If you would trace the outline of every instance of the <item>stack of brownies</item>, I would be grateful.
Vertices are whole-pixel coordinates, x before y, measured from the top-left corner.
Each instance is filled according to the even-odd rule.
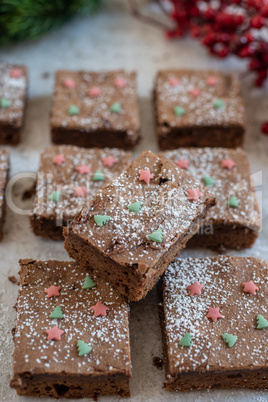
[[[36,235],[55,240],[65,239],[64,247],[75,262],[21,260],[21,285],[17,305],[17,323],[15,332],[14,375],[11,384],[19,395],[77,398],[110,395],[128,396],[131,371],[128,300],[139,301],[159,282],[161,289],[160,317],[166,377],[165,386],[168,391],[186,391],[207,388],[237,388],[268,389],[268,353],[266,345],[268,322],[268,263],[254,258],[222,256],[213,258],[181,259],[178,255],[184,247],[204,247],[219,251],[252,247],[261,228],[260,214],[246,154],[241,148],[245,126],[245,112],[238,81],[232,74],[226,75],[216,71],[195,71],[171,70],[158,72],[154,93],[157,135],[161,151],[159,155],[144,150],[131,164],[132,154],[126,151],[140,140],[140,131],[135,74],[122,71],[100,73],[60,71],[57,75],[51,118],[52,141],[57,144],[42,152],[33,209],[30,218],[32,229]],[[1,151],[1,185],[4,190],[8,169],[7,153]]]

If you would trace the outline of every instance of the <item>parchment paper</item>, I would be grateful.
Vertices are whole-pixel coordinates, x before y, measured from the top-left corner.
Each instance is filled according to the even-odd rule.
[[[107,8],[96,16],[74,19],[71,23],[57,31],[48,34],[39,40],[14,46],[0,50],[0,60],[26,64],[30,71],[30,84],[25,126],[21,145],[11,149],[11,177],[21,172],[37,172],[40,151],[50,144],[49,129],[49,114],[55,70],[62,68],[98,70],[123,68],[138,71],[138,81],[143,140],[135,150],[136,155],[141,151],[147,149],[158,151],[155,134],[151,96],[154,77],[157,70],[164,68],[217,68],[225,71],[234,70],[240,72],[245,71],[245,62],[231,58],[220,60],[209,56],[206,51],[199,43],[188,38],[168,42],[161,31],[143,24],[131,17],[126,6],[127,1],[107,1]],[[153,356],[162,356],[160,330],[158,316],[156,291],[154,288],[143,301],[131,304],[131,314],[130,321],[133,373],[131,384],[131,401],[258,401],[268,401],[268,393],[238,390],[228,391],[207,391],[175,394],[163,391],[164,371],[157,369],[153,364]],[[8,276],[18,274],[18,259],[23,258],[68,260],[68,256],[63,247],[63,243],[46,240],[36,237],[30,231],[28,215],[19,215],[8,209],[5,227],[4,240],[0,245],[0,298],[1,302],[0,351],[0,399],[7,401],[37,401],[37,399],[18,397],[15,391],[9,388],[9,383],[12,373],[12,360],[13,344],[11,331],[15,323],[15,313],[13,309],[19,287],[8,280]],[[268,119],[268,90],[254,88],[251,84],[251,78],[242,74],[243,94],[247,105],[248,123],[244,147],[248,153],[258,190],[258,197],[262,205],[263,229],[254,247],[250,250],[236,251],[230,254],[268,258],[267,236],[268,232],[268,138],[261,134],[260,127],[261,122]],[[13,194],[16,205],[26,209],[32,204],[30,200],[21,201],[22,193],[33,184],[30,179],[18,181],[14,189]],[[183,256],[207,256],[216,254],[206,250],[184,251]],[[124,400],[116,397],[102,397],[99,401]],[[146,5],[148,11],[155,12],[154,6]]]

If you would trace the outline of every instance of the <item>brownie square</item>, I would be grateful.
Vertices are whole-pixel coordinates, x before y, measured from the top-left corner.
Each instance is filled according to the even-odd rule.
[[[234,248],[238,249],[250,247],[253,245],[261,228],[261,220],[259,208],[255,192],[254,184],[251,178],[249,163],[246,153],[242,149],[206,148],[178,148],[180,149],[164,152],[161,155],[181,166],[196,179],[206,185],[215,196],[217,201],[216,206],[209,210],[206,220],[197,234],[190,239],[187,246],[192,247],[208,247],[217,251],[221,250]]]
[[[129,383],[131,372],[128,312],[129,308],[126,299],[103,281],[90,278],[87,270],[80,267],[75,262],[45,261],[37,261],[29,259],[20,261],[21,266],[20,277],[20,289],[16,307],[17,313],[17,320],[14,338],[15,347],[13,362],[13,377],[11,381],[11,387],[15,388],[18,395],[37,397],[43,396],[59,398],[63,396],[69,398],[96,398],[100,395],[112,395],[129,396]]]
[[[95,274],[111,283],[119,292],[125,295],[131,300],[139,300],[145,297],[147,293],[154,285],[174,258],[198,229],[207,211],[215,202],[214,196],[204,187],[172,162],[147,151],[142,153],[117,179],[100,191],[91,203],[84,207],[66,229],[64,227],[65,247],[70,256],[83,266],[92,268]]]
[[[74,146],[64,145],[47,148],[41,155],[41,158],[37,181],[36,193],[34,201],[33,208],[30,218],[33,231],[37,235],[55,240],[63,240],[62,227],[67,225],[82,208],[87,203],[92,200],[99,190],[116,178],[124,170],[128,167],[131,162],[131,153],[116,148],[108,149],[96,149],[98,148],[88,149],[80,148]]]
[[[0,144],[4,144],[15,145],[19,143],[20,139],[20,133],[23,125],[24,119],[26,101],[28,80],[27,68],[25,66],[9,64],[8,63],[0,62]]]
[[[233,148],[241,145],[245,128],[245,109],[240,92],[240,85],[238,80],[234,74],[224,74],[219,71],[207,70],[164,70],[158,72],[155,85],[154,96],[157,135],[160,149],[172,149],[180,147],[224,147]]]
[[[51,117],[51,131],[52,141],[57,144],[71,144],[86,147],[116,147],[128,149],[134,146],[140,140],[140,124],[137,95],[136,78],[136,72],[127,72],[123,70],[118,71],[100,72],[74,71],[57,71],[56,76],[55,89]]]
[[[3,228],[5,217],[5,193],[8,179],[9,167],[9,153],[6,149],[0,148],[0,241],[2,241],[3,237]]]
[[[186,259],[177,259],[171,264],[164,277],[163,284],[163,303],[160,315],[163,339],[163,348],[165,367],[165,388],[169,391],[187,391],[208,388],[237,388],[268,389],[268,350],[267,346],[268,316],[268,263],[262,260],[249,257],[241,257],[222,256],[214,258]]]

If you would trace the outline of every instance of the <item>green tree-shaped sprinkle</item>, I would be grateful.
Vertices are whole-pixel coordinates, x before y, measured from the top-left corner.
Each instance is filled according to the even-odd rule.
[[[100,227],[101,227],[111,219],[110,216],[104,215],[95,215],[94,218],[95,223]]]
[[[91,352],[92,348],[92,347],[87,344],[83,341],[82,340],[78,340],[77,343],[78,352],[78,356],[83,356]]]
[[[232,207],[230,208],[235,208],[239,207],[239,204],[236,196],[231,196],[227,202],[227,206]]]
[[[129,205],[127,208],[132,212],[140,213],[139,212],[141,211],[142,203],[139,201],[138,201],[134,203]]]
[[[268,328],[268,320],[265,319],[262,315],[258,314],[257,319],[257,329],[263,329]]]
[[[1,98],[0,99],[0,104],[1,108],[9,108],[11,105],[11,101],[8,99],[3,97]]]
[[[230,348],[235,344],[237,340],[237,336],[235,335],[230,334],[226,333],[222,334],[222,336],[223,339],[227,344]]]
[[[98,170],[94,173],[93,177],[93,181],[103,181],[105,180],[105,176],[103,174],[100,170]]]
[[[83,289],[90,289],[96,286],[96,284],[91,278],[88,274],[85,278],[82,288]]]
[[[207,176],[203,176],[203,181],[205,186],[208,187],[214,185],[216,181],[211,177]]]
[[[78,115],[80,112],[80,110],[76,105],[72,105],[70,106],[68,111],[69,115]]]
[[[55,191],[49,195],[48,198],[50,200],[55,202],[55,203],[59,202],[59,201],[61,197],[61,192],[59,191]]]
[[[181,339],[179,342],[179,345],[184,346],[190,347],[192,344],[191,339],[192,335],[189,333],[185,333],[185,334]]]
[[[178,105],[174,107],[174,111],[175,115],[179,117],[184,115],[186,113],[185,108],[182,107]]]
[[[225,104],[223,99],[216,99],[213,103],[213,107],[216,109],[220,109],[224,107]]]
[[[147,234],[147,239],[148,239],[155,242],[160,243],[162,242],[162,235],[163,233],[161,229],[157,229],[157,230],[148,235]]]
[[[113,113],[120,113],[121,111],[121,106],[120,102],[117,102],[113,103],[110,107],[110,111]]]
[[[56,306],[50,315],[49,318],[54,319],[63,319],[64,317],[64,315],[60,306]]]

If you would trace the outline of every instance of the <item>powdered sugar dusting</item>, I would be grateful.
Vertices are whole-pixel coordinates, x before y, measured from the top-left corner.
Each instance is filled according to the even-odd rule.
[[[240,224],[255,230],[259,230],[261,226],[260,212],[257,203],[254,186],[250,174],[249,163],[245,152],[241,149],[209,148],[180,148],[176,150],[164,152],[161,155],[175,162],[181,159],[189,160],[188,173],[201,182],[204,176],[208,176],[215,179],[215,183],[208,189],[216,196],[217,204],[208,213],[206,221],[214,223],[224,223],[232,225],[236,225]],[[233,194],[238,198],[239,208],[229,208],[226,203]],[[232,159],[237,165],[230,170],[222,167],[222,159]]]
[[[41,371],[53,374],[63,372],[81,374],[101,374],[111,370],[115,372],[130,373],[130,365],[128,323],[128,306],[125,298],[112,289],[109,284],[96,280],[97,287],[83,291],[82,286],[87,272],[74,263],[52,261],[35,263],[31,261],[23,271],[27,273],[22,276],[22,285],[20,289],[17,306],[17,323],[15,336],[14,375],[24,372],[37,373]],[[45,331],[55,325],[65,332],[61,337],[61,341],[48,341]],[[109,309],[106,317],[95,317],[91,307],[99,301],[103,302]],[[89,355],[78,357],[77,346],[77,340],[82,340],[92,346],[92,351]],[[52,284],[61,286],[60,296],[48,299],[43,290]],[[49,316],[56,305],[60,305],[64,314],[64,319],[58,320],[51,320]]]
[[[264,367],[268,359],[267,340],[267,333],[256,329],[256,314],[268,315],[268,266],[266,262],[254,258],[234,257],[226,256],[216,258],[188,259],[177,259],[170,265],[164,277],[163,295],[165,326],[165,331],[169,363],[169,370],[171,375],[179,372],[196,371],[210,371],[223,369],[245,369],[252,366]],[[258,285],[260,289],[257,295],[253,296],[243,292],[242,282],[252,280]],[[220,336],[225,332],[237,335],[238,339],[234,347],[229,349]],[[186,286],[196,281],[204,286],[200,296],[190,296]],[[223,318],[214,323],[206,317],[209,307],[214,308],[219,307]],[[186,332],[190,332],[192,336],[192,344],[190,348],[181,347],[178,342]]]
[[[102,149],[86,149],[73,146],[64,145],[47,148],[43,153],[42,152],[37,182],[36,195],[32,214],[35,216],[35,219],[41,219],[45,217],[57,220],[63,219],[68,220],[72,219],[83,207],[87,202],[91,201],[101,188],[109,183],[119,175],[131,163],[131,154],[115,148],[110,149],[106,148]],[[66,162],[61,165],[56,165],[52,163],[54,155],[63,154]],[[83,186],[87,189],[87,194],[85,198],[75,196],[75,188]],[[56,203],[48,199],[48,196],[55,191],[61,191],[60,201]],[[102,160],[109,156],[113,156],[116,162],[112,167],[104,166]],[[82,165],[90,166],[90,174],[80,174],[76,169]],[[93,181],[94,174],[97,170],[101,171],[106,178],[102,181]]]
[[[127,132],[128,136],[136,141],[140,127],[137,98],[136,79],[136,73],[121,71],[114,71],[98,73],[82,71],[58,71],[56,77],[56,82],[51,121],[52,127],[66,127],[88,132],[97,130],[110,131],[122,131]],[[71,117],[68,113],[68,109],[71,104],[78,106],[81,112],[77,115]],[[71,89],[67,88],[63,85],[63,80],[72,78],[76,83],[76,87]],[[120,102],[121,108],[120,113],[111,113],[110,108],[114,102]],[[90,97],[88,92],[91,87],[96,87],[100,89],[100,93],[98,97]],[[122,87],[116,86],[114,82],[119,75],[127,83]]]
[[[2,210],[3,206],[5,192],[5,188],[7,183],[8,174],[9,166],[9,152],[6,150],[2,148],[0,148],[0,210]]]
[[[150,266],[154,265],[161,255],[173,245],[190,227],[193,222],[204,210],[208,201],[211,197],[210,193],[190,176],[184,173],[172,163],[149,152],[144,152],[134,161],[130,167],[108,186],[98,193],[96,199],[82,210],[80,219],[72,226],[72,230],[80,236],[89,240],[92,244],[114,260],[123,259],[126,264],[142,263]],[[187,199],[188,195],[187,189],[198,187],[202,190],[203,196],[196,202]],[[150,242],[145,236],[160,228],[163,233],[163,238],[161,243]],[[110,216],[111,220],[102,227],[98,227],[95,223],[93,217],[98,214]],[[141,169],[149,169],[154,178],[147,184],[139,180]],[[141,213],[133,213],[126,207],[139,200],[142,204]]]
[[[156,83],[156,95],[157,123],[162,126],[167,131],[175,127],[196,126],[216,126],[221,125],[226,126],[233,125],[240,126],[245,126],[245,108],[240,93],[240,89],[239,82],[233,74],[225,75],[218,71],[212,71],[206,70],[202,71],[190,70],[167,70],[158,72]],[[183,116],[176,117],[174,110],[174,106],[179,106],[184,108],[186,112]],[[207,85],[207,78],[212,75],[218,79],[216,85]],[[219,98],[224,101],[224,107],[217,109],[212,104]],[[179,85],[175,86],[171,86],[169,82],[170,78],[175,78],[179,80]],[[191,92],[197,88],[200,92],[199,96],[193,96]],[[165,125],[170,127],[166,129]]]
[[[10,77],[10,73],[15,66],[10,64],[0,62],[0,98],[4,98],[10,101],[11,103],[10,107],[6,108],[0,108],[0,122],[3,124],[11,124],[19,128],[22,124],[25,102],[26,99],[27,81],[26,69],[22,66],[18,66],[22,71],[22,76],[14,78]]]

